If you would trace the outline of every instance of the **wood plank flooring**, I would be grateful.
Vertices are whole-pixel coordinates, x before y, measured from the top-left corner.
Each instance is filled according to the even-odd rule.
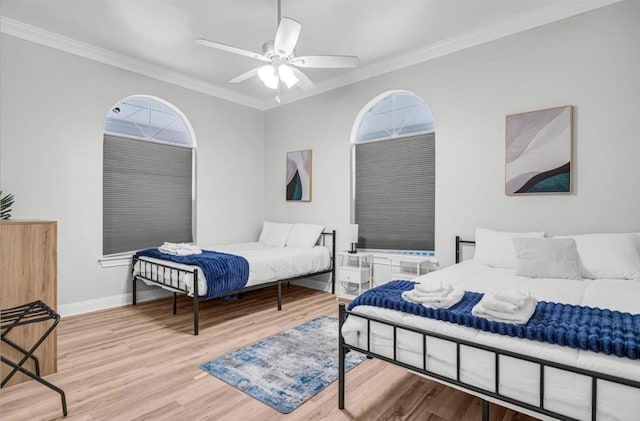
[[[283,311],[276,311],[276,287],[248,293],[239,301],[212,300],[201,304],[200,336],[192,336],[192,308],[190,299],[183,297],[178,301],[178,316],[171,315],[171,299],[164,299],[62,319],[58,329],[58,373],[45,377],[66,391],[69,413],[67,420],[238,420],[245,421],[288,420],[368,420],[475,421],[481,419],[481,403],[479,399],[412,374],[401,368],[376,360],[365,361],[347,374],[346,410],[337,410],[337,381],[290,414],[283,415],[199,369],[199,365],[238,348],[292,327],[321,315],[337,316],[336,296],[303,287],[283,288],[284,300]],[[0,418],[4,421],[46,420],[63,419],[58,394],[35,382],[31,381],[0,390]],[[529,417],[491,404],[491,421],[534,420]]]

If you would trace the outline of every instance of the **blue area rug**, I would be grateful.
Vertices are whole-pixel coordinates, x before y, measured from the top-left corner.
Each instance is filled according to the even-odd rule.
[[[267,338],[201,365],[203,370],[282,413],[289,413],[333,382],[338,379],[338,319],[326,316],[322,316],[301,325]],[[366,359],[364,355],[351,351],[346,358],[346,371],[351,369]]]

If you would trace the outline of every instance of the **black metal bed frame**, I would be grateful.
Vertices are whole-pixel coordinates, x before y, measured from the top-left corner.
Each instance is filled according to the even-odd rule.
[[[544,408],[545,384],[545,367],[561,370],[591,378],[591,420],[596,421],[597,413],[597,399],[598,381],[601,380],[632,387],[640,390],[640,382],[593,371],[570,366],[518,353],[476,343],[427,330],[419,329],[387,321],[376,317],[364,315],[346,310],[345,305],[339,304],[339,374],[338,409],[344,409],[345,403],[345,354],[351,350],[400,366],[409,370],[429,377],[444,384],[454,385],[464,391],[470,391],[480,396],[482,400],[482,421],[489,421],[489,402],[482,397],[489,397],[507,403],[541,414],[562,420],[571,421],[579,421],[565,415]],[[500,356],[509,357],[539,365],[539,402],[537,406],[500,394]],[[490,352],[495,355],[495,377],[494,392],[462,381],[460,375],[460,350],[462,346]],[[456,344],[456,377],[452,378],[430,371],[426,369],[427,360],[426,341],[428,337],[444,340]],[[422,367],[417,367],[397,360],[397,330],[402,330],[422,335]],[[393,327],[393,359],[371,351],[370,335],[372,322]],[[367,348],[363,349],[346,343],[342,335],[342,328],[348,314],[367,321]],[[460,246],[464,244],[473,245],[475,241],[462,240],[456,235],[456,264],[461,261]]]
[[[182,269],[159,263],[151,262],[133,256],[132,261],[133,305],[137,305],[137,281],[141,280],[153,283],[161,287],[169,287],[173,292],[173,315],[177,314],[177,293],[189,294],[186,285],[180,288],[180,279],[189,274],[193,276],[193,323],[194,335],[199,335],[199,302],[242,293],[277,285],[277,310],[280,311],[282,307],[282,284],[301,279],[323,274],[331,274],[332,294],[335,294],[335,280],[336,230],[329,232],[321,232],[320,245],[327,247],[326,238],[331,236],[331,252],[329,269],[293,277],[241,288],[223,293],[212,297],[204,298],[199,295],[198,284],[199,268],[187,269]],[[140,266],[138,273],[150,273],[152,277],[146,277],[135,273],[135,266],[137,262]],[[175,286],[172,280],[175,275]],[[144,264],[144,271],[141,269]]]

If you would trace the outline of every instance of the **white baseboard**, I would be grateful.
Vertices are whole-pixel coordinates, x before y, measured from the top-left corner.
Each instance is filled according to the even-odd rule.
[[[59,305],[57,311],[62,317],[66,317],[96,311],[132,304],[132,293],[128,293],[118,295],[89,300],[66,304]],[[154,289],[150,290],[137,291],[137,301],[141,302],[170,296],[170,292],[159,289]]]
[[[58,307],[58,313],[63,317],[65,317],[107,309],[127,305],[132,303],[132,293],[127,293],[118,295],[89,300],[60,305]],[[326,292],[331,292],[331,283],[328,281],[324,281],[311,278],[291,282],[298,285]],[[138,302],[142,302],[165,297],[170,296],[170,292],[155,287],[155,289],[138,291],[137,296]]]

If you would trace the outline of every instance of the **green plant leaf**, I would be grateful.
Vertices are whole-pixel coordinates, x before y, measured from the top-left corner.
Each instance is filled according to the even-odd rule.
[[[11,207],[13,204],[15,199],[13,194],[8,194],[2,197],[2,192],[0,189],[0,219],[6,220],[11,218]]]

